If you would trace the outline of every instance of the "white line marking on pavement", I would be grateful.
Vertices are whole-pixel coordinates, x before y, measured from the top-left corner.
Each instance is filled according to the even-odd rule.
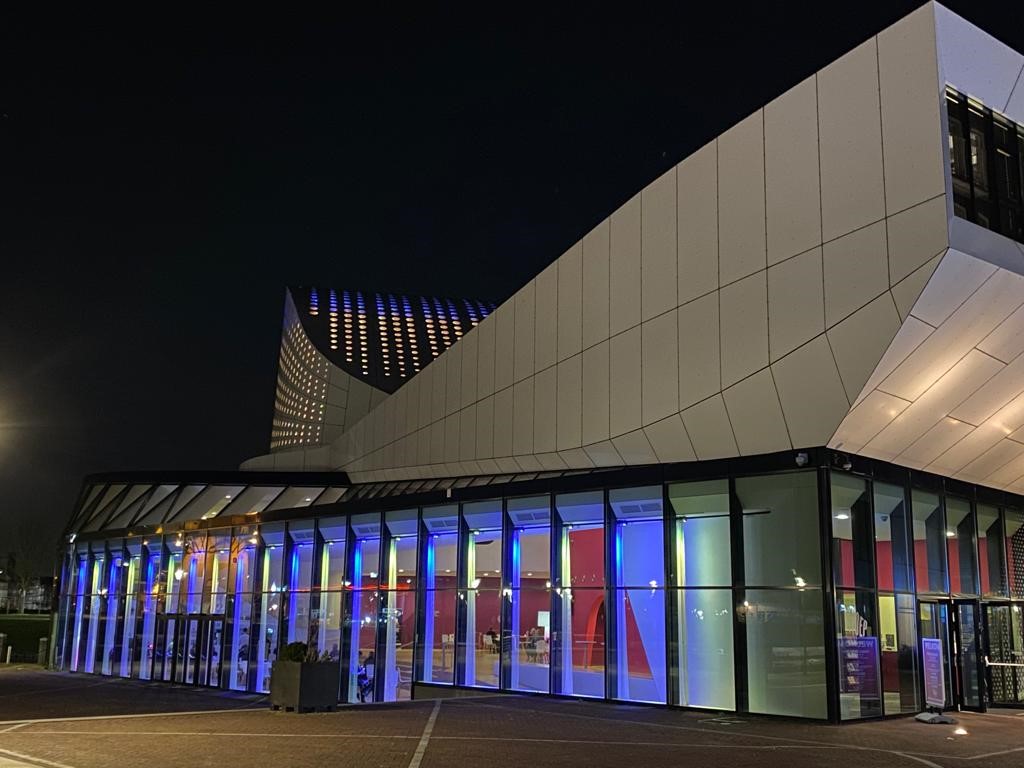
[[[0,749],[0,758],[5,756],[24,761],[30,761],[22,765],[36,766],[40,765],[49,766],[53,768],[71,768],[71,766],[61,763],[27,755],[9,750],[4,749]]]
[[[85,716],[58,718],[49,718],[27,719],[0,721],[0,726],[15,724],[51,723],[82,721],[130,719],[182,716],[190,716],[210,714],[236,713],[253,711],[266,712],[264,707],[238,707],[227,709],[186,711],[176,712],[177,711],[152,713],[90,716]]]
[[[442,703],[442,699],[437,699],[425,726],[415,751],[410,761],[408,768],[419,768],[429,741]]]
[[[0,729],[0,733],[5,733],[13,731],[26,725],[29,723],[18,723],[4,729]]]
[[[932,768],[943,768],[943,766],[919,756],[905,752],[891,751],[892,754],[907,758],[921,763]]]

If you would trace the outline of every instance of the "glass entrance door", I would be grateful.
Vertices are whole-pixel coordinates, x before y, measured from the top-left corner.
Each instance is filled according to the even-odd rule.
[[[983,659],[985,666],[988,704],[995,706],[1024,706],[1024,626],[1020,604],[990,603],[984,606],[984,616],[986,645]]]
[[[985,711],[984,677],[982,666],[982,639],[983,629],[978,600],[954,600],[953,605],[953,646],[956,653],[955,660],[956,673],[954,677],[956,684],[957,706],[961,709],[975,711]]]

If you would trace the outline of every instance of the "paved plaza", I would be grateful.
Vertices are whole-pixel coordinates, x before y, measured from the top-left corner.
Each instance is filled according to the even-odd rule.
[[[960,726],[928,726],[906,719],[833,726],[806,722],[522,696],[497,696],[350,707],[335,713],[298,715],[271,711],[262,697],[88,676],[75,676],[26,667],[0,669],[0,767],[37,766],[76,768],[147,765],[156,755],[178,754],[177,760],[191,766],[351,766],[355,768],[440,768],[444,766],[585,766],[592,768],[707,766],[799,768],[828,765],[885,767],[914,766],[1020,766],[1024,761],[1024,712],[1006,711],[959,715]]]

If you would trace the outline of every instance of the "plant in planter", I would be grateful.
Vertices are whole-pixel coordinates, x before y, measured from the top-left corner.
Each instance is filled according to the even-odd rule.
[[[270,701],[272,708],[298,712],[324,710],[331,711],[337,706],[340,677],[339,665],[326,654],[318,657],[315,647],[310,648],[303,641],[286,644],[271,667]]]

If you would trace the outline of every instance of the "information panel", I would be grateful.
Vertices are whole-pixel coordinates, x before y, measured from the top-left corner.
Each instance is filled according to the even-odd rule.
[[[941,640],[934,638],[921,638],[922,650],[922,665],[924,678],[925,696],[926,705],[939,708],[944,707],[946,699],[944,682],[943,651]]]
[[[865,698],[878,698],[880,694],[878,671],[878,639],[871,636],[845,637],[840,639],[841,693],[859,693]]]

